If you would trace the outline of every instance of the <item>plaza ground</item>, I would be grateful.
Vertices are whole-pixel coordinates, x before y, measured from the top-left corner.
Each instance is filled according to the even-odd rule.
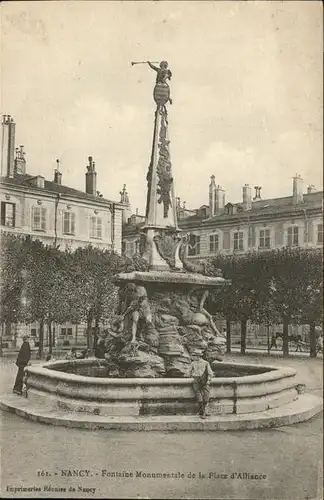
[[[2,416],[2,465],[1,478],[2,498],[38,497],[65,498],[113,498],[192,499],[290,499],[322,499],[321,489],[322,453],[322,415],[297,425],[257,431],[209,432],[137,432],[91,431],[38,424],[3,411]],[[306,384],[306,391],[321,396],[323,384],[322,371],[322,356],[314,359],[296,356],[284,360],[279,356],[251,355],[243,357],[234,355],[226,356],[226,360],[278,365],[289,365],[298,371],[297,382]],[[13,358],[1,358],[1,392],[11,391],[16,369]],[[66,492],[9,492],[6,487],[37,487],[43,490],[45,486],[65,488]],[[61,473],[66,470],[88,470],[89,477],[69,477]],[[150,473],[183,474],[184,477],[149,478],[143,475]],[[266,475],[261,479],[230,478],[235,473]],[[110,477],[112,472],[124,472],[132,473],[134,477]],[[95,492],[77,492],[78,488],[95,488]],[[48,476],[38,476],[38,471],[48,472]],[[69,491],[70,486],[77,491]]]

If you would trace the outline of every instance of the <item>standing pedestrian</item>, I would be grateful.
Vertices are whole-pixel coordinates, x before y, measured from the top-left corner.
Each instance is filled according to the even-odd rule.
[[[213,376],[213,372],[210,365],[208,361],[204,360],[202,357],[202,351],[196,350],[191,353],[192,362],[190,375],[193,377],[193,389],[195,394],[196,400],[199,406],[199,414],[201,418],[205,419],[208,414],[206,411],[206,408],[208,404],[210,395],[210,384]]]
[[[297,334],[296,345],[296,352],[302,352],[302,338],[300,334],[298,336]]]
[[[104,339],[101,339],[97,344],[94,350],[94,354],[96,358],[101,359],[105,359],[106,348]]]
[[[24,376],[24,369],[28,364],[30,360],[31,354],[30,345],[28,341],[28,336],[23,336],[23,342],[17,357],[16,364],[18,368],[18,372],[16,378],[13,390],[14,394],[22,395],[23,382]]]
[[[271,343],[269,349],[270,350],[273,348],[271,347],[275,347],[276,351],[277,349],[277,334],[275,334],[273,333],[271,337]]]

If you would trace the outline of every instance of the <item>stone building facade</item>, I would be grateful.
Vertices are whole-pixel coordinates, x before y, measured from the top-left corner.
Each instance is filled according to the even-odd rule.
[[[27,173],[27,166],[26,157],[23,146],[15,148],[15,122],[10,116],[4,116],[3,120],[0,197],[1,205],[1,230],[9,233],[30,235],[46,244],[58,244],[62,250],[68,248],[72,250],[91,244],[99,248],[113,250],[121,254],[122,226],[123,215],[128,206],[123,197],[120,202],[112,201],[103,197],[97,190],[97,174],[95,164],[92,157],[88,157],[88,164],[85,169],[85,191],[76,190],[63,184],[58,159],[52,180],[47,180],[41,175],[32,176]],[[3,335],[4,341],[11,345],[13,339],[18,340],[18,345],[23,334],[28,334],[37,341],[39,327],[35,325],[7,325],[4,329]],[[57,332],[57,340],[62,343],[66,340],[72,339],[78,343],[84,343],[84,325],[54,325]]]
[[[225,202],[225,193],[224,189],[215,184],[215,176],[211,177],[209,188],[209,205],[203,205],[194,211],[189,211],[178,204],[178,224],[184,235],[189,236],[188,257],[194,259],[201,259],[211,257],[219,253],[228,254],[242,254],[252,251],[265,251],[271,249],[278,249],[286,246],[308,248],[323,248],[323,191],[318,191],[312,186],[308,186],[304,194],[302,179],[297,174],[293,179],[292,194],[286,197],[266,199],[261,198],[261,187],[257,186],[253,197],[251,186],[245,185],[242,189],[242,201],[237,203]],[[138,248],[141,225],[144,225],[144,218],[138,215],[128,218],[128,223],[123,225],[123,231],[122,242],[125,253],[130,257]]]
[[[260,186],[255,186],[253,191],[252,186],[247,184],[242,187],[242,200],[234,203],[226,201],[224,188],[216,184],[214,175],[211,178],[208,191],[208,203],[195,210],[189,210],[178,201],[177,206],[178,224],[183,236],[187,236],[188,244],[186,252],[189,259],[204,259],[215,256],[220,253],[228,255],[239,255],[254,251],[262,252],[274,249],[279,249],[287,246],[321,250],[323,246],[323,192],[316,190],[314,186],[310,185],[304,190],[302,177],[296,174],[293,180],[291,193],[284,197],[262,199]],[[138,215],[129,217],[127,224],[123,224],[122,246],[126,255],[130,257],[139,250],[140,232],[145,219]],[[267,333],[265,326],[249,325],[247,341],[253,344],[264,343]],[[302,333],[305,338],[307,334],[307,327],[303,328],[291,326],[290,333]],[[233,325],[234,342],[239,340],[240,332],[238,325]],[[281,326],[273,326],[273,331],[280,330]]]

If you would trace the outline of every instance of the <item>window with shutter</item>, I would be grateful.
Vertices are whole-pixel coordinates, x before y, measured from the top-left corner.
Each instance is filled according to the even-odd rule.
[[[76,217],[75,213],[72,213],[71,216],[71,234],[75,234],[75,223]]]
[[[93,216],[91,217],[90,218],[90,237],[96,239],[102,239],[102,219],[101,217]]]
[[[275,246],[279,246],[283,245],[283,236],[284,234],[283,229],[283,225],[282,223],[278,223],[275,228]]]
[[[188,255],[191,256],[199,255],[200,253],[200,237],[199,235],[191,234],[189,236],[188,251]]]
[[[314,221],[308,221],[307,228],[307,240],[309,243],[313,243],[313,238],[314,240],[313,233],[314,229],[313,222]]]
[[[259,247],[262,248],[270,248],[271,244],[270,237],[270,229],[261,229],[259,235]]]
[[[218,234],[212,234],[210,235],[209,236],[209,252],[215,252],[219,250],[219,238]]]
[[[317,227],[317,244],[323,244],[323,224],[318,224]]]
[[[248,229],[248,247],[252,247],[252,226],[249,226]]]
[[[14,203],[1,202],[1,225],[8,227],[15,227],[15,223],[16,207]]]
[[[39,231],[46,231],[46,209],[41,207],[32,207],[32,230]]]
[[[225,250],[230,249],[230,233],[229,231],[225,231],[223,234],[223,247]]]
[[[75,233],[75,213],[66,211],[66,212],[63,213],[63,233],[66,234],[70,234],[74,235]]]
[[[288,246],[298,246],[299,244],[299,230],[298,226],[292,226],[288,228],[288,232],[287,233],[288,237],[287,242]]]
[[[243,250],[244,248],[244,234],[242,231],[238,231],[233,234],[233,246],[234,250]]]
[[[45,231],[46,229],[46,210],[45,208],[41,208],[41,227],[42,231]]]
[[[255,247],[256,245],[256,234],[255,227],[256,226],[252,225],[252,247]]]
[[[6,206],[5,202],[1,202],[1,225],[4,226],[5,224],[5,204]]]

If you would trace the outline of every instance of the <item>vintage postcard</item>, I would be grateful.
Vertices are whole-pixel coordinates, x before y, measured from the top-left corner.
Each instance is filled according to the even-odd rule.
[[[0,346],[1,498],[300,500],[322,499],[323,283],[323,9],[320,1],[62,1],[3,1],[1,7],[1,147]]]

